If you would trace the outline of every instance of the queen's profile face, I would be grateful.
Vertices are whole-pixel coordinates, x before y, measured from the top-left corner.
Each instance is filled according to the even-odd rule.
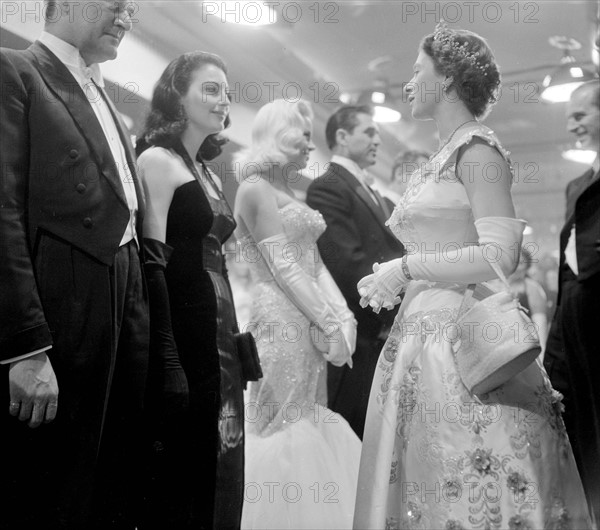
[[[421,50],[413,67],[413,76],[409,82],[405,85],[405,90],[408,95],[408,101],[411,108],[412,116],[416,119],[429,119],[433,117],[435,109],[442,99],[444,94],[442,88],[445,76],[436,71],[434,63],[432,59],[428,54]]]

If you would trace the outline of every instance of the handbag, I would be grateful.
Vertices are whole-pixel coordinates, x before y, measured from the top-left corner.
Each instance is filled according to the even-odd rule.
[[[234,337],[241,366],[242,376],[244,382],[253,381],[257,381],[263,377],[263,375],[258,353],[254,337],[250,332],[238,333],[234,333]]]
[[[497,263],[488,262],[506,289],[477,302],[468,310],[467,307],[475,289],[475,284],[470,284],[467,288],[457,315],[457,337],[452,343],[458,372],[466,388],[474,395],[484,394],[497,388],[522,371],[534,361],[542,351],[536,326],[527,315],[526,311],[510,291],[510,285]]]

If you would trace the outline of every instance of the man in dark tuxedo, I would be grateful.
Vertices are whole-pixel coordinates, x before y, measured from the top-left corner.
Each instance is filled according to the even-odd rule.
[[[47,1],[46,22],[41,38],[24,51],[1,49],[0,162],[1,179],[0,212],[0,366],[7,409],[0,416],[3,498],[0,514],[0,528],[86,528],[134,528],[132,495],[138,493],[136,457],[142,452],[138,439],[148,360],[148,310],[138,246],[141,241],[143,202],[135,172],[135,159],[128,132],[112,102],[106,96],[98,63],[115,58],[121,40],[132,25],[126,1],[59,2]]]
[[[365,170],[375,164],[380,138],[378,128],[372,117],[371,108],[364,106],[345,106],[331,116],[326,126],[326,139],[333,156],[326,172],[312,182],[307,191],[307,202],[310,207],[320,211],[327,224],[327,229],[317,242],[322,257],[358,322],[356,351],[353,356],[353,368],[328,365],[328,397],[329,407],[343,416],[362,440],[370,389],[378,358],[397,311],[386,311],[376,314],[369,308],[360,308],[357,282],[372,271],[373,264],[401,257],[404,248],[384,224],[391,214],[389,203],[383,200],[380,194],[368,185],[369,177]]]
[[[600,343],[599,339],[600,321],[600,180],[599,173],[600,161],[597,155],[593,167],[568,184],[566,194],[567,201],[566,222],[560,234],[560,254],[559,287],[557,306],[546,347],[544,364],[554,387],[565,394],[565,421],[589,504],[597,522],[600,522]],[[600,139],[600,82],[596,80],[582,85],[573,92],[567,110],[567,127],[583,148],[598,151]]]

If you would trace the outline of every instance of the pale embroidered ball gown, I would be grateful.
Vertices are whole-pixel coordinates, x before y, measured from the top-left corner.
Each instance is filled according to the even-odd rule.
[[[371,392],[361,460],[354,526],[358,529],[501,529],[591,529],[584,493],[560,413],[560,395],[553,391],[540,362],[533,363],[523,372],[496,390],[481,397],[481,402],[469,394],[457,373],[448,334],[443,326],[455,319],[466,285],[428,281],[413,281],[409,285],[390,335],[381,354]],[[405,194],[387,224],[408,248],[451,253],[458,246],[478,241],[472,210],[464,187],[455,174],[456,149],[478,135],[507,157],[492,130],[475,123],[455,138],[426,166],[414,173]],[[491,342],[489,355],[495,354]]]
[[[305,313],[300,310],[295,294],[285,275],[267,265],[242,220],[239,224],[241,253],[250,268],[253,302],[250,319],[258,339],[257,343],[264,377],[250,386],[246,407],[246,440],[245,493],[242,525],[243,529],[349,529],[352,525],[361,443],[346,421],[340,416],[327,409],[326,360],[313,344],[311,334],[316,333]],[[333,281],[319,256],[316,241],[325,229],[325,223],[320,213],[297,201],[292,200],[278,210],[285,233],[267,243],[273,258],[285,250],[288,264],[296,263],[304,282],[311,282],[319,296],[326,300]]]

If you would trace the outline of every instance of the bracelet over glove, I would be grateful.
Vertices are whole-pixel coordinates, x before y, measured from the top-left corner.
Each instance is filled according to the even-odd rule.
[[[465,246],[443,253],[416,253],[381,264],[374,264],[374,273],[363,278],[358,284],[362,307],[370,305],[376,313],[383,307],[390,309],[399,301],[398,296],[403,287],[412,279],[467,284],[493,280],[496,276],[488,261],[496,262],[507,277],[514,271],[519,261],[519,251],[526,222],[518,219],[502,217],[483,217],[474,222],[478,235],[478,246]]]

